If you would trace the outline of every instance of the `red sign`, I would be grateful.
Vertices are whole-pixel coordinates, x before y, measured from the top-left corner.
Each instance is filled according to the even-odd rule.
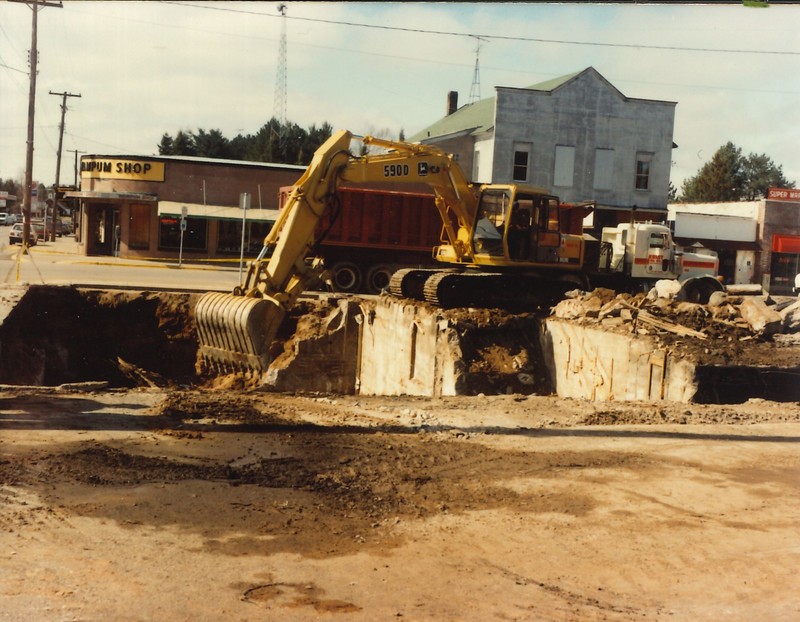
[[[768,191],[767,199],[772,200],[800,201],[800,189],[769,188]]]

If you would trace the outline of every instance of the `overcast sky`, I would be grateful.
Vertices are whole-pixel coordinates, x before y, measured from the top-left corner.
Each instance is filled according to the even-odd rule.
[[[287,33],[287,119],[305,128],[325,122],[356,133],[413,134],[444,116],[448,90],[459,91],[459,105],[469,103],[478,44],[480,97],[493,97],[495,86],[525,87],[592,66],[626,96],[676,102],[672,182],[678,189],[728,140],[748,153],[767,153],[791,181],[800,182],[800,5],[775,5],[760,9],[734,4],[673,5],[546,3],[411,3],[287,2],[286,18],[281,19],[276,2],[144,2],[63,0],[63,8],[47,7],[38,12],[39,69],[36,94],[34,181],[54,183],[62,98],[49,92],[81,94],[81,98],[68,98],[60,182],[74,181],[74,150],[89,154],[155,155],[163,133],[218,129],[227,137],[256,132],[274,115],[277,65],[282,21]],[[31,44],[32,9],[26,4],[0,2],[0,178],[24,180],[29,85],[27,57]]]

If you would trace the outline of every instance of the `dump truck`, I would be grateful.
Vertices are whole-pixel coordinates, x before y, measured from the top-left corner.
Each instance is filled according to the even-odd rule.
[[[434,206],[442,226],[440,243],[431,249],[431,257],[441,264],[431,268],[405,268],[393,273],[388,288],[392,295],[417,299],[442,307],[495,304],[524,299],[554,302],[554,293],[560,288],[588,287],[583,271],[584,237],[561,231],[559,199],[543,188],[513,184],[470,184],[452,155],[435,146],[355,136],[344,129],[333,134],[316,152],[309,167],[294,185],[258,256],[250,262],[243,282],[230,293],[211,292],[202,296],[194,309],[201,357],[206,364],[221,371],[263,372],[268,364],[268,350],[288,310],[311,284],[325,279],[325,264],[316,252],[319,242],[317,228],[322,218],[338,209],[337,189],[347,185],[423,184],[434,193]],[[356,155],[350,150],[353,139],[385,149],[383,153]]]

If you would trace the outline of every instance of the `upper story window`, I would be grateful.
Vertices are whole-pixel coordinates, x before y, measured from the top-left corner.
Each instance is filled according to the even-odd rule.
[[[593,188],[596,190],[611,190],[613,187],[613,175],[614,149],[597,148],[595,151],[595,161],[593,181]]]
[[[638,152],[637,155],[636,169],[635,188],[638,190],[650,190],[650,185],[651,167],[653,155],[654,154]]]
[[[531,143],[514,143],[514,151],[512,177],[513,181],[518,182],[527,182],[529,179],[529,167],[531,148]]]
[[[556,186],[565,187],[569,188],[573,186],[574,174],[575,148],[574,146],[557,145],[555,155],[554,184]]]

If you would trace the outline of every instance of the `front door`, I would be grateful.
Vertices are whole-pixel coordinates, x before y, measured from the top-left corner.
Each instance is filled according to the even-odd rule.
[[[86,244],[86,251],[88,255],[112,255],[115,249],[114,230],[115,222],[119,222],[119,210],[108,204],[91,204],[87,206],[88,222],[88,228]]]

